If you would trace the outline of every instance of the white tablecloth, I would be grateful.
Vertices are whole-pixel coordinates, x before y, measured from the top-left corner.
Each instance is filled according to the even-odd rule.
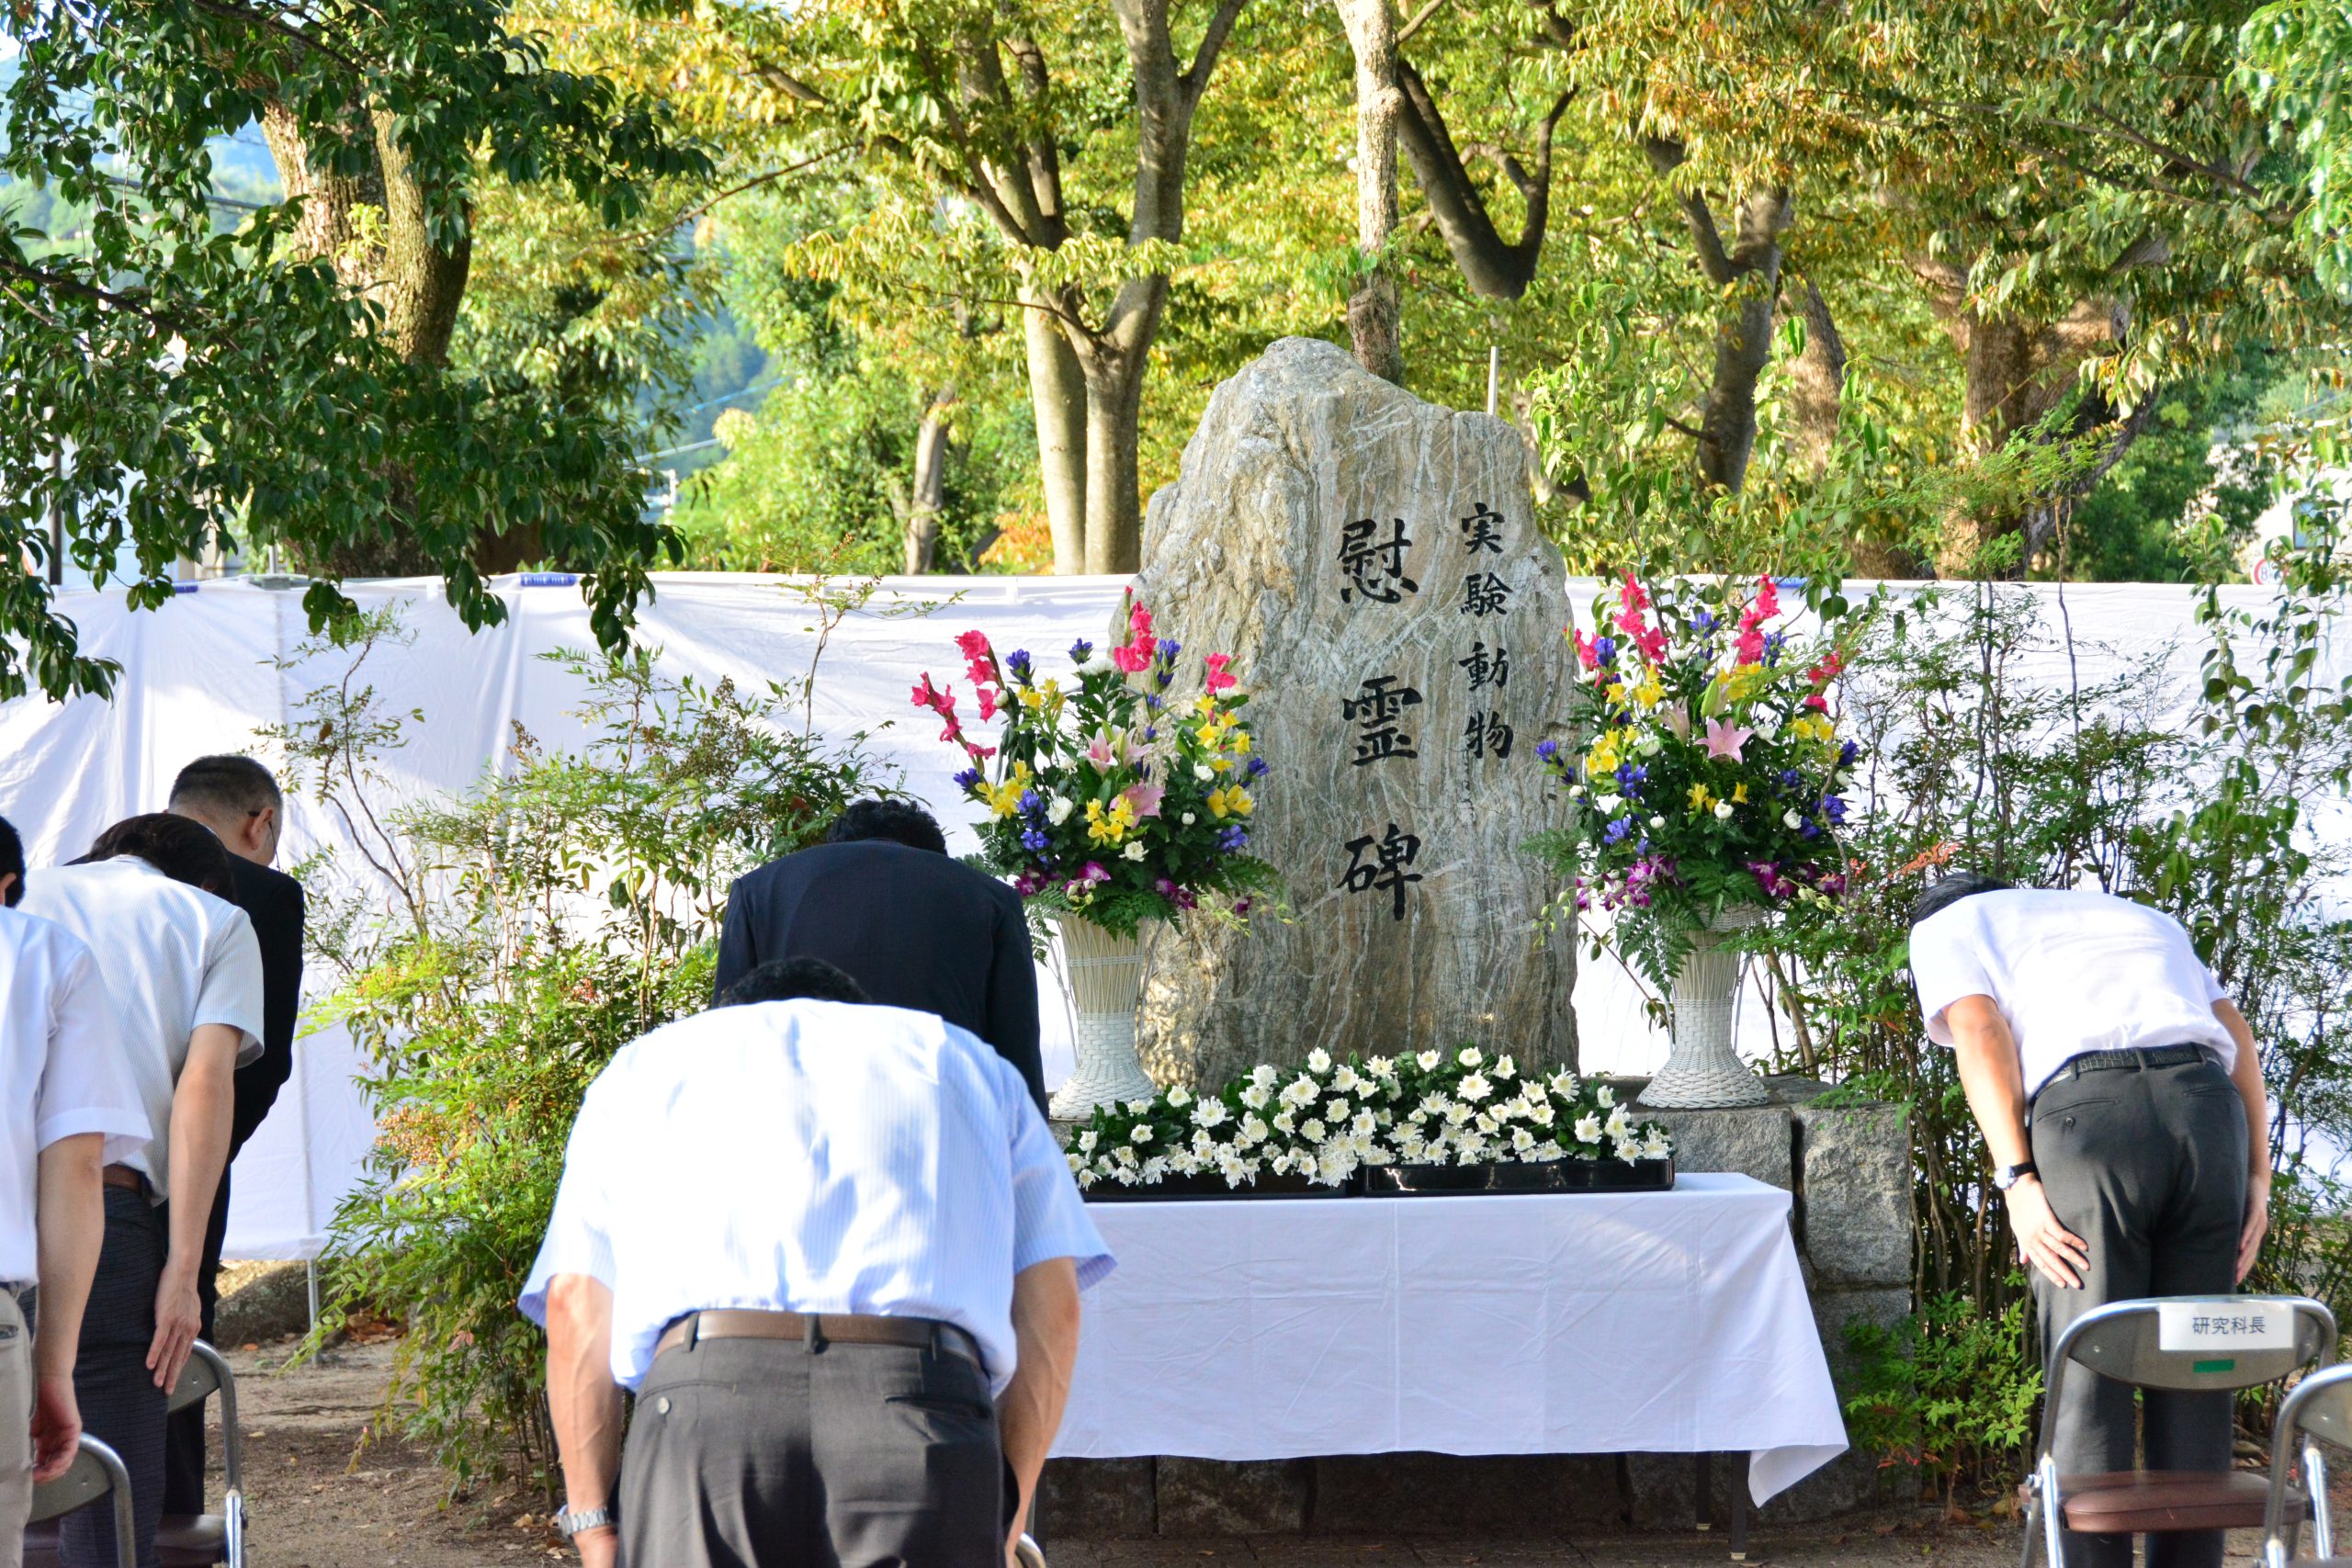
[[[1686,1173],[1668,1193],[1097,1203],[1091,1211],[1119,1265],[1088,1297],[1072,1394],[1055,1453],[1076,1458],[1167,1455],[1243,1461],[1420,1450],[1453,1453],[1750,1451],[1750,1494],[1760,1504],[1845,1450],[1847,1438],[1788,1224],[1791,1194],[1739,1175]]]

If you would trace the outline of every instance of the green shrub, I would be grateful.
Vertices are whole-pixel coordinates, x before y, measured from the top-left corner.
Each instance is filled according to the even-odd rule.
[[[385,615],[341,628],[354,659],[344,681],[312,693],[281,733],[292,777],[344,817],[365,864],[308,868],[319,895],[312,939],[343,980],[312,1021],[345,1023],[371,1059],[363,1081],[379,1126],[363,1179],[333,1222],[334,1291],[311,1345],[315,1348],[363,1306],[406,1326],[383,1420],[429,1445],[457,1487],[491,1472],[521,1473],[553,1490],[553,1454],[544,1397],[544,1337],[514,1310],[551,1209],[571,1125],[586,1086],[623,1043],[707,1002],[727,886],[743,869],[812,841],[848,801],[874,791],[865,753],[830,749],[784,714],[799,692],[778,687],[763,694],[656,677],[650,652],[601,660],[557,655],[588,688],[582,713],[596,737],[578,753],[549,753],[518,729],[507,773],[488,774],[460,796],[387,810],[383,756],[401,748],[417,714],[388,713],[364,678],[369,655],[405,634]]]
[[[1926,1484],[1939,1487],[1949,1507],[1963,1486],[1976,1491],[2003,1490],[2021,1475],[2035,1435],[2042,1377],[2025,1340],[2025,1297],[2018,1294],[1997,1316],[1982,1314],[1965,1295],[1948,1292],[1929,1297],[1919,1311],[1889,1327],[1857,1322],[1846,1330],[1850,1359],[1843,1396],[1850,1438],[1858,1449],[1880,1454],[1882,1466],[1915,1466]]]

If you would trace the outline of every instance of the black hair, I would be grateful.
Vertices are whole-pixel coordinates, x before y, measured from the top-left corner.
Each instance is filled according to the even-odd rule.
[[[221,754],[200,757],[180,770],[168,796],[172,807],[206,809],[226,816],[252,816],[283,805],[282,792],[273,774],[265,765],[247,755]]]
[[[1909,922],[1915,928],[1935,914],[1962,899],[1979,894],[2011,889],[2014,885],[2003,879],[1968,871],[1955,871],[1947,874],[1927,887],[1913,902]]]
[[[871,999],[856,980],[832,964],[815,958],[800,957],[766,961],[747,973],[718,998],[717,1006],[725,1007],[803,998],[866,1005]]]
[[[164,812],[127,818],[105,830],[92,844],[86,860],[96,862],[128,855],[139,858],[173,879],[225,898],[230,897],[233,886],[232,863],[228,851],[212,830],[193,819]]]
[[[0,876],[13,875],[15,879],[4,896],[6,907],[13,907],[20,901],[25,888],[26,863],[21,838],[17,829],[4,818],[0,818]]]
[[[836,818],[827,832],[827,841],[834,843],[878,840],[894,841],[911,848],[944,854],[948,852],[944,836],[937,821],[922,807],[901,800],[876,798],[855,802]]]

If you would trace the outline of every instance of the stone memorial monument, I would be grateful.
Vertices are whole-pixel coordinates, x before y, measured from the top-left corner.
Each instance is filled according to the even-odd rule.
[[[1204,922],[1159,940],[1150,962],[1139,1026],[1144,1063],[1160,1081],[1216,1085],[1259,1061],[1296,1062],[1313,1049],[1389,1055],[1475,1041],[1532,1061],[1575,1064],[1573,927],[1543,930],[1555,879],[1522,845],[1560,817],[1553,781],[1533,754],[1572,676],[1564,574],[1555,548],[1536,530],[1521,436],[1499,419],[1433,406],[1361,369],[1345,351],[1320,340],[1283,339],[1216,391],[1174,482],[1149,502],[1137,588],[1167,637],[1233,654],[1261,750],[1273,768],[1250,826],[1253,850],[1284,874],[1287,916],[1262,913],[1246,934]]]

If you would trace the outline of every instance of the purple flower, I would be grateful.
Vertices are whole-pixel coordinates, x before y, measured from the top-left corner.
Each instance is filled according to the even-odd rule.
[[[1239,852],[1250,841],[1247,829],[1238,825],[1229,825],[1220,831],[1217,841],[1220,851],[1229,853]]]
[[[1595,657],[1599,664],[1605,666],[1612,662],[1617,648],[1615,639],[1610,637],[1603,636],[1596,638],[1592,645]]]
[[[1622,841],[1634,830],[1631,818],[1621,818],[1611,822],[1604,830],[1603,837],[1604,842],[1613,845]]]
[[[1620,764],[1614,772],[1623,794],[1631,796],[1638,795],[1639,788],[1646,782],[1647,771],[1645,764]]]
[[[1050,846],[1050,836],[1043,829],[1035,826],[1023,828],[1020,837],[1023,847],[1035,852],[1042,852]]]
[[[1071,661],[1075,664],[1083,664],[1093,654],[1093,645],[1089,641],[1081,639],[1073,643],[1069,651]]]
[[[1155,742],[1158,739],[1158,732],[1156,727],[1148,725],[1142,732],[1142,739],[1147,745]]]
[[[1802,786],[1802,776],[1795,769],[1781,770],[1778,776],[1778,781],[1781,788],[1788,790],[1794,790]]]
[[[1271,771],[1269,765],[1261,756],[1252,755],[1244,770],[1245,778],[1253,781],[1262,777]]]
[[[1840,795],[1831,795],[1825,797],[1822,803],[1822,808],[1832,826],[1844,824],[1848,810],[1847,804]]]
[[[1763,663],[1768,667],[1775,665],[1785,645],[1785,635],[1779,633],[1771,633],[1765,636]]]
[[[1159,711],[1163,705],[1162,699],[1156,694],[1147,694],[1146,698],[1147,708],[1155,714]]]
[[[1181,650],[1181,643],[1175,639],[1163,637],[1158,640],[1157,647],[1158,657],[1162,660],[1173,660]]]
[[[1035,788],[1023,792],[1017,804],[1017,809],[1025,816],[1041,816],[1046,808],[1046,800]]]
[[[1539,760],[1547,764],[1553,763],[1557,759],[1560,750],[1560,745],[1556,740],[1545,739],[1538,744],[1535,749],[1535,753]]]
[[[1695,629],[1702,633],[1711,632],[1717,624],[1716,618],[1704,606],[1695,610],[1691,618],[1691,624]]]
[[[1004,662],[1007,671],[1017,679],[1025,680],[1032,674],[1032,657],[1025,649],[1016,649],[1007,656]]]
[[[1237,900],[1233,907],[1232,912],[1238,918],[1246,916],[1252,907],[1252,901],[1248,896]]]
[[[1839,757],[1841,766],[1851,766],[1859,755],[1859,746],[1853,739],[1848,739],[1841,744]]]
[[[1817,823],[1808,818],[1803,824],[1801,830],[1801,837],[1808,840],[1820,836],[1821,829]]]
[[[969,790],[979,782],[981,775],[978,769],[967,767],[953,775],[953,782],[961,789]]]

